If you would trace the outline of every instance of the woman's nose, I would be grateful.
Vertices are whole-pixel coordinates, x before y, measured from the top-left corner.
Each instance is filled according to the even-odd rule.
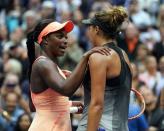
[[[63,39],[64,43],[67,43],[68,41],[68,37],[66,35]]]

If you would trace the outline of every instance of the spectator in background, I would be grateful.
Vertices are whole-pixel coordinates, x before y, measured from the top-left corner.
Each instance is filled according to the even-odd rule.
[[[140,0],[131,0],[129,4],[128,10],[129,12],[129,19],[136,25],[139,30],[141,30],[145,29],[149,26],[151,25],[151,20],[149,14],[140,8],[139,1]]]
[[[161,91],[160,98],[160,109],[164,111],[164,87]]]
[[[3,83],[4,77],[5,77],[4,70],[3,60],[1,58],[0,61],[0,89]]]
[[[153,54],[156,58],[159,63],[159,60],[162,55],[163,57],[164,55],[164,23],[162,24],[161,24],[159,28],[161,37],[161,41],[155,44],[155,45],[152,52]]]
[[[139,71],[136,64],[135,63],[131,63],[132,71],[132,77],[133,75],[132,80],[132,88],[138,90],[139,90],[140,86],[144,84],[143,82],[139,80]]]
[[[63,12],[62,10],[60,14],[61,18],[60,16],[60,21],[65,21],[71,19],[72,13],[72,12],[68,10],[68,11],[63,10]]]
[[[100,11],[106,9],[107,9],[112,6],[111,5],[108,1],[109,0],[95,0],[95,1],[92,6],[91,11]]]
[[[67,0],[69,6],[69,10],[73,13],[75,10],[79,9],[80,6],[82,2],[82,0]]]
[[[6,43],[8,40],[8,31],[6,25],[0,25],[0,56],[4,55],[3,54],[3,48]]]
[[[160,41],[160,34],[157,30],[153,29],[151,26],[149,27],[148,28],[145,32],[141,32],[140,35],[140,41],[142,41],[142,43],[146,45],[149,50],[152,51],[156,43]]]
[[[146,71],[144,73],[140,74],[139,79],[144,82],[149,89],[151,89],[156,96],[159,96],[161,90],[161,86],[158,86],[159,82],[161,78],[161,74],[160,73],[157,69],[157,62],[154,56],[148,56],[146,59]]]
[[[37,12],[39,12],[41,7],[42,1],[43,0],[29,0],[28,3],[28,8]]]
[[[36,24],[39,20],[40,18],[39,14],[37,14],[37,12],[33,10],[27,10],[23,15],[23,22],[22,27],[25,33],[26,34],[31,31]]]
[[[20,63],[21,67],[20,75],[19,75],[21,79],[20,80],[22,81],[27,80],[27,74],[28,66],[28,62],[27,49],[21,45],[17,45],[10,47],[9,54],[10,52],[10,57],[9,61],[12,59],[14,59],[18,61]]]
[[[6,17],[6,21],[7,27],[9,32],[12,33],[15,29],[19,27],[21,23],[21,16],[22,10],[20,2],[20,0],[10,0],[10,1]]]
[[[20,62],[18,60],[14,59],[9,59],[4,65],[4,73],[6,74],[11,73],[15,74],[20,78],[22,74],[21,75],[22,71],[22,66]]]
[[[157,26],[160,27],[164,22],[164,2],[161,6],[160,4],[160,7],[157,19]]]
[[[160,80],[157,88],[161,89],[160,93],[161,99],[161,101],[164,97],[163,98],[164,93],[163,95],[164,91],[164,56],[162,56],[159,61],[159,70],[161,74],[161,79]],[[161,104],[163,105],[162,102]],[[164,102],[164,101],[163,100],[163,102]],[[163,107],[163,109],[164,109],[164,108]]]
[[[21,93],[22,93],[21,88],[19,82],[19,77],[17,75],[13,74],[9,73],[11,74],[7,74],[4,80],[4,82],[0,90],[1,92],[1,102],[2,106],[1,104],[2,108],[5,102],[5,98],[7,94],[11,92],[16,94],[18,98],[17,103],[19,103],[20,107],[28,113],[30,112],[29,109],[28,104],[24,99]]]
[[[32,121],[32,119],[30,115],[25,113],[21,115],[18,117],[18,119],[16,123],[15,130],[13,131],[28,131],[29,128]]]
[[[8,117],[7,119],[6,114],[1,114],[0,117],[0,126],[4,128],[3,129],[2,131],[14,131],[14,130],[16,123],[17,120],[20,115],[24,113],[25,112],[17,107],[18,101],[19,98],[17,94],[13,92],[9,92],[11,93],[7,93],[5,97],[5,105],[3,109],[7,112],[8,116]]]
[[[126,29],[124,34],[122,35],[124,36],[119,36],[117,39],[118,46],[124,50],[125,50],[125,51],[128,55],[130,60],[133,61],[134,61],[136,57],[136,53],[137,49],[140,44],[139,37],[139,32],[137,28],[133,23],[129,23]]]
[[[142,73],[146,71],[146,64],[145,66],[146,61],[146,57],[151,54],[150,53],[150,52],[148,48],[145,44],[140,44],[137,49],[136,53],[136,57],[135,62],[137,65],[137,67],[139,71],[139,73]]]
[[[161,5],[162,4],[164,3],[164,0],[159,0]]]
[[[164,56],[162,56],[159,61],[159,70],[161,74],[162,78],[164,78]],[[164,87],[164,86],[163,85],[163,87]]]
[[[145,100],[146,106],[145,112],[144,113],[149,124],[149,129],[150,131],[154,131],[154,130],[151,129],[156,129],[155,131],[162,131],[164,130],[164,113],[157,105],[157,98],[150,89],[145,86],[142,86],[140,89],[140,91],[143,96]]]
[[[19,27],[17,28],[11,33],[10,34],[9,38],[10,40],[4,44],[4,51],[8,51],[10,48],[11,47],[17,45],[22,45],[22,43],[23,45],[22,40],[24,36],[24,33],[22,29],[22,28]]]
[[[55,17],[56,12],[55,9],[56,11],[54,3],[50,0],[46,0],[48,1],[43,1],[41,8],[41,18],[44,19],[54,19],[55,21],[55,19],[56,15]]]
[[[83,25],[81,21],[82,21],[84,17],[81,11],[81,10],[78,9],[74,11],[73,14],[73,20],[75,24],[74,30],[75,29],[76,29],[76,33],[73,34],[77,37],[78,43],[80,47],[83,51],[85,51],[89,50],[89,47],[87,38],[85,36],[86,29],[84,25]]]

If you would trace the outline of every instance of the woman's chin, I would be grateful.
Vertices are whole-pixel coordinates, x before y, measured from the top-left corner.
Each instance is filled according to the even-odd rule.
[[[61,51],[59,54],[59,56],[64,56],[66,52],[67,51]]]

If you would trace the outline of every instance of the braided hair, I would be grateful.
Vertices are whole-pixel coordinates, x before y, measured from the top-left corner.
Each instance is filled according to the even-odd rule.
[[[37,43],[38,37],[42,30],[50,23],[54,21],[53,19],[46,19],[41,21],[35,26],[35,27],[33,31],[29,32],[27,35],[27,39],[26,43],[28,52],[29,65],[29,69],[28,73],[29,79],[30,81],[31,72],[32,68],[32,64],[33,64],[36,58],[35,49],[35,43]]]

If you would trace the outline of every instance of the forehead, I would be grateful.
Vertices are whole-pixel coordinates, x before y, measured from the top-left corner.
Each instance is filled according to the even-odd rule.
[[[66,35],[68,33],[63,29],[56,31],[49,34],[49,35],[53,34],[54,35],[58,34],[62,34]]]
[[[10,93],[6,96],[6,100],[17,100],[17,95],[14,93]]]

